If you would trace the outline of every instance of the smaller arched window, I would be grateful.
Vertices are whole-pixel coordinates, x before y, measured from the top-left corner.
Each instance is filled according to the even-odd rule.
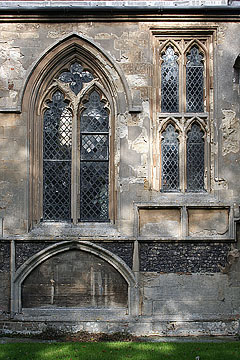
[[[164,132],[162,132],[161,147],[161,185],[162,191],[175,191],[179,190],[179,145],[178,134],[174,127],[170,122],[167,126]]]
[[[177,60],[178,60],[178,56],[171,45],[166,48],[166,51],[162,54],[161,75],[161,111],[170,113],[179,111],[179,66]]]
[[[160,113],[204,113],[206,110],[206,99],[207,92],[205,91],[206,83],[206,73],[204,61],[206,56],[205,52],[200,47],[197,43],[193,42],[191,46],[184,42],[185,46],[179,47],[177,43],[173,46],[172,42],[167,44],[161,49],[160,66],[160,71],[161,75],[160,79],[161,83],[160,96]]]
[[[205,159],[204,152],[205,143],[204,140],[204,133],[201,128],[197,123],[194,123],[191,128],[187,135],[187,191],[200,191],[204,190],[204,157]]]
[[[195,44],[190,50],[187,55],[186,72],[186,112],[204,112],[204,73],[203,56],[200,54],[199,49]]]

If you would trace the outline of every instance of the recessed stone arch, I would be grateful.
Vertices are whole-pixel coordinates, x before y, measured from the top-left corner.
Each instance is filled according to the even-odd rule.
[[[95,244],[84,241],[64,241],[50,246],[36,254],[26,261],[16,272],[13,282],[13,297],[12,312],[17,313],[22,312],[23,308],[36,308],[36,311],[41,312],[41,308],[48,308],[53,309],[60,308],[65,309],[71,307],[76,308],[80,310],[84,308],[96,308],[110,311],[121,308],[131,315],[136,315],[138,311],[138,289],[136,280],[134,275],[130,268],[117,256]],[[74,271],[71,285],[68,281],[67,274],[63,273],[63,269],[69,269],[77,264],[79,271]],[[34,299],[34,292],[31,291],[32,300],[27,298],[28,286],[33,283],[34,275],[36,280],[35,287],[35,293],[39,298],[39,300]],[[44,282],[39,286],[37,278],[37,272],[44,272],[43,267],[45,266],[45,274],[41,274],[41,279],[49,280],[47,285],[49,289],[44,289]],[[52,279],[53,270],[57,263],[62,269],[58,270],[59,279]],[[56,291],[56,285],[63,288],[57,294],[53,292]],[[107,274],[108,279],[100,279],[101,276]],[[110,283],[117,282],[111,285],[109,289],[107,287]],[[80,290],[75,291],[77,284]],[[64,298],[64,294],[72,298]],[[98,276],[94,281],[91,277]],[[69,262],[70,257],[74,262]],[[95,289],[97,284],[100,289]],[[36,294],[42,286],[42,290]],[[82,279],[78,276],[82,274]],[[63,279],[66,274],[65,281]],[[58,284],[54,284],[57,280]],[[102,280],[102,284],[98,283]],[[81,287],[85,286],[85,290]]]

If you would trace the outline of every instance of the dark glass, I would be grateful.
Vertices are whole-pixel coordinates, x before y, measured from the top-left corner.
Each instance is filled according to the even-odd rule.
[[[161,111],[170,113],[179,111],[179,67],[177,62],[178,56],[174,52],[174,50],[170,45],[166,50],[165,54],[162,57],[163,61],[161,65]]]
[[[70,66],[70,68],[69,72],[64,72],[59,76],[59,80],[63,81],[61,82],[69,83],[71,89],[75,94],[76,95],[81,91],[83,87],[83,83],[87,83],[93,80],[93,75],[88,71],[84,70],[82,66],[78,63],[76,62]]]
[[[104,108],[105,104],[101,101],[100,96],[95,90],[90,95],[86,108],[82,113],[80,117],[80,152],[81,156],[80,173],[80,221],[108,221],[109,217],[108,213],[109,193],[109,112]]]
[[[179,190],[179,147],[178,134],[172,124],[169,124],[166,129],[162,134],[161,149],[161,173],[162,191],[175,191]]]
[[[187,106],[186,111],[189,112],[204,112],[204,101],[203,97],[204,89],[204,75],[203,56],[199,52],[197,46],[193,46],[187,56],[186,73],[186,102]]]
[[[57,90],[52,97],[52,101],[48,103],[49,108],[44,112],[43,137],[43,219],[53,221],[70,220],[71,216],[71,153],[72,131],[72,116],[70,112],[66,107],[63,94]]]
[[[199,191],[204,190],[204,134],[203,132],[198,124],[193,124],[190,131],[188,132],[187,147],[187,191]]]

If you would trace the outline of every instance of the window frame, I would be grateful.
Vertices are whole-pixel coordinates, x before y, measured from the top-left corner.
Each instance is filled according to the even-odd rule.
[[[216,36],[216,28],[207,28],[186,28],[178,29],[170,28],[152,29],[152,44],[154,53],[153,86],[153,98],[152,100],[153,112],[152,116],[153,126],[152,134],[153,138],[151,178],[152,189],[163,192],[161,174],[161,135],[169,122],[174,123],[179,132],[179,174],[180,184],[179,189],[174,193],[197,193],[210,192],[213,167],[211,164],[212,160],[210,150],[210,145],[213,129],[211,124],[213,116],[213,61],[214,55],[213,50],[213,46]],[[179,112],[175,113],[165,112],[161,112],[161,70],[162,54],[169,44],[174,50],[178,50],[179,57],[178,60],[180,64],[179,69]],[[198,46],[200,53],[204,53],[204,112],[197,113],[186,111],[186,69],[187,55],[194,44]],[[204,132],[204,190],[200,191],[188,191],[187,186],[187,134],[191,125],[196,121]],[[164,190],[164,194],[169,193]]]

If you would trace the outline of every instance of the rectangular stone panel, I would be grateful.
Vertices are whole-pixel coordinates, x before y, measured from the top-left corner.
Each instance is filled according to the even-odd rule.
[[[217,209],[213,209],[201,208],[195,209],[191,208],[193,209],[188,209],[189,234],[191,236],[223,236],[228,234],[229,226],[229,209],[223,208]]]
[[[139,235],[145,237],[149,237],[149,234],[151,234],[151,237],[179,237],[180,233],[181,215],[180,209],[176,208],[166,208],[162,209],[139,209]]]

